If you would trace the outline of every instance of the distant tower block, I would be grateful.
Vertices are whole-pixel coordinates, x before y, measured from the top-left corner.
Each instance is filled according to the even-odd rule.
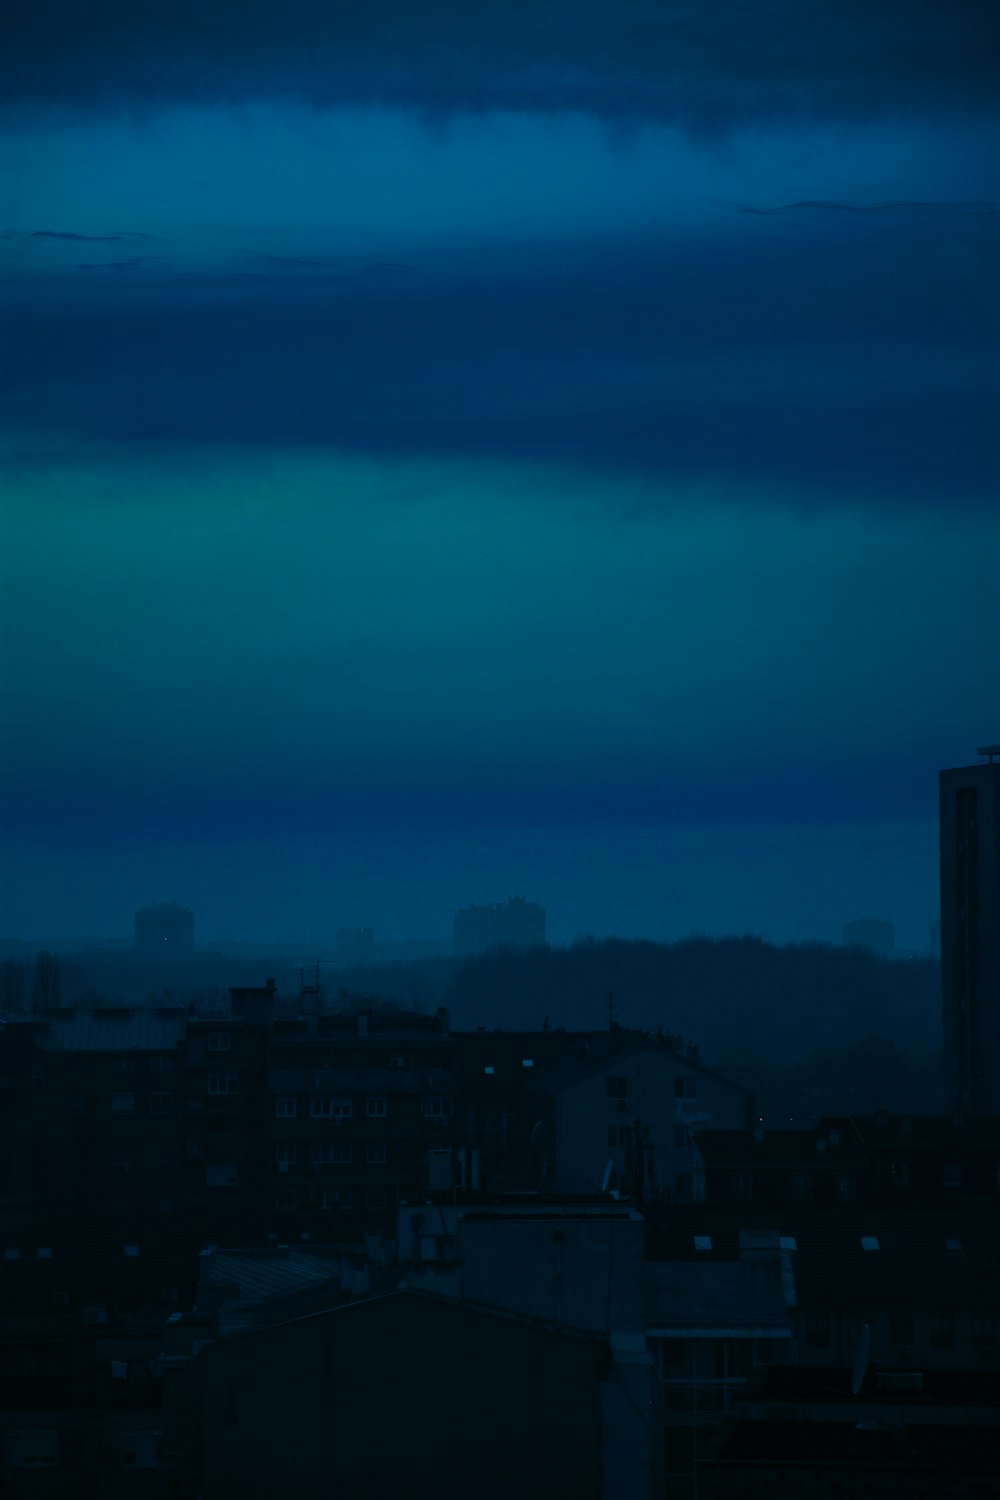
[[[336,934],[336,957],[344,963],[360,964],[374,961],[376,945],[374,930],[366,927],[339,929]]]
[[[194,949],[194,916],[192,911],[174,902],[153,904],[138,911],[135,916],[135,942],[137,951],[145,958],[175,958],[192,956]]]
[[[949,1109],[975,1116],[1000,1116],[1000,744],[979,749],[984,763],[940,771],[940,829],[942,1032],[946,1096]]]
[[[895,954],[895,928],[892,922],[876,919],[861,919],[843,925],[843,943],[849,947],[861,947],[881,957],[892,958]]]
[[[456,913],[454,919],[454,952],[458,955],[469,955],[501,948],[528,949],[546,945],[546,912],[540,905],[518,898],[510,898],[505,905],[479,906],[473,905]]]

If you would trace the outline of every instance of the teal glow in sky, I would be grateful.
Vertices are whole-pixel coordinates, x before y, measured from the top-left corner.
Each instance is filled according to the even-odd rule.
[[[0,275],[6,302],[3,369],[2,804],[9,841],[0,929],[23,935],[126,930],[132,906],[154,894],[196,900],[205,931],[322,937],[344,922],[369,922],[394,937],[447,931],[453,906],[522,892],[550,906],[552,933],[755,929],[783,938],[834,935],[862,901],[921,935],[933,886],[935,770],[997,737],[1000,709],[997,130],[981,59],[996,39],[987,6],[931,10],[907,52],[894,6],[806,26],[790,4],[787,29],[731,46],[729,5],[643,10],[644,37],[546,0],[547,29],[512,5],[503,27],[455,21],[445,0],[428,0],[422,28],[389,5],[400,41],[390,66],[376,34],[296,5],[277,34],[255,13],[234,41],[220,6],[189,28],[187,7],[115,18],[117,44],[77,67],[89,44],[69,12],[16,11],[4,109]],[[693,849],[703,852],[692,886],[719,899],[681,899]],[[270,865],[264,885],[246,877],[249,848]]]

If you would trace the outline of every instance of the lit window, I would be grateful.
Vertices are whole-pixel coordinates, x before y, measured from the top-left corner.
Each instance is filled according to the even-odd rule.
[[[793,1236],[779,1236],[779,1248],[784,1251],[797,1251],[797,1239]]]
[[[123,1246],[123,1252],[126,1258],[134,1258],[138,1257],[140,1253],[139,1246],[135,1244],[127,1244]]]
[[[713,1247],[711,1236],[694,1236],[694,1248],[700,1252],[711,1252]]]
[[[489,1075],[494,1075],[495,1069],[493,1065],[484,1065],[484,1074]]]
[[[114,1093],[112,1096],[112,1111],[118,1113],[130,1113],[134,1112],[134,1095],[131,1093]]]
[[[534,1065],[533,1059],[522,1059],[522,1066],[525,1068],[532,1068]]]
[[[866,1252],[878,1252],[880,1249],[879,1239],[875,1236],[861,1236],[861,1243],[862,1249]]]

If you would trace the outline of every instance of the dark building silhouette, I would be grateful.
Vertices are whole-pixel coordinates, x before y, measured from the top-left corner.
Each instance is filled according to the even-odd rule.
[[[137,951],[144,957],[155,958],[191,957],[194,950],[194,916],[192,911],[173,902],[153,904],[138,911],[135,916],[135,942]]]
[[[472,905],[455,913],[454,921],[454,952],[461,956],[483,953],[499,948],[528,949],[545,945],[545,910],[539,905],[517,897],[508,899],[507,903],[488,906]]]
[[[1000,1115],[1000,749],[1000,745],[980,748],[983,763],[940,772],[940,871],[943,1050],[946,1096],[950,1108],[974,1115]]]
[[[843,941],[845,946],[864,948],[882,957],[892,958],[895,954],[895,928],[893,923],[884,920],[868,918],[845,923],[843,930]]]

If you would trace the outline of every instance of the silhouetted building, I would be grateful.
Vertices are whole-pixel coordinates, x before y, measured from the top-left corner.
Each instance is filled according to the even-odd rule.
[[[372,928],[358,927],[357,928],[339,929],[336,934],[336,956],[341,962],[353,964],[368,963],[375,960],[375,936]]]
[[[135,916],[135,946],[143,957],[154,958],[190,957],[194,950],[194,916],[192,911],[173,902],[153,904],[138,911]]]
[[[500,948],[528,949],[545,945],[545,910],[539,905],[518,897],[508,899],[507,903],[488,906],[473,905],[456,913],[454,919],[454,952],[461,956],[472,955]]]
[[[950,1108],[975,1115],[1000,1115],[1000,745],[978,751],[989,759],[980,764],[940,772],[940,870],[943,1049],[946,1095]]]
[[[884,920],[868,918],[846,923],[843,929],[843,941],[845,946],[863,948],[881,957],[890,958],[895,955],[895,928],[893,923]]]

